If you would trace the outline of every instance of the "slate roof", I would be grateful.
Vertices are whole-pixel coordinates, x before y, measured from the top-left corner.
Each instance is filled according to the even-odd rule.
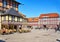
[[[15,1],[17,0],[12,0],[15,2],[19,4],[20,4],[22,3]]]
[[[21,4],[21,3],[15,0],[12,0],[13,1],[19,4]],[[10,1],[11,1],[11,0],[10,0]]]
[[[15,16],[22,17],[15,9],[11,8],[12,9],[6,10],[7,11],[2,14],[3,15],[11,15]]]

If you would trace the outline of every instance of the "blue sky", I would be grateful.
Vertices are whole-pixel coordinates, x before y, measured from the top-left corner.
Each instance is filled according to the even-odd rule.
[[[60,15],[60,0],[15,0],[22,3],[23,4],[25,5],[19,5],[19,11],[25,15],[27,16],[25,17],[37,17],[41,15],[39,14],[50,13],[59,13]]]

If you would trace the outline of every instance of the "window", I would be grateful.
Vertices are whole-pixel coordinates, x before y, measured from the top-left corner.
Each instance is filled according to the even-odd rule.
[[[13,5],[11,6],[15,7],[17,6],[13,3]]]
[[[0,16],[2,14],[1,10],[0,12]]]
[[[20,19],[21,23],[23,20],[21,17]]]
[[[12,16],[12,21],[15,21],[15,16]]]
[[[6,20],[6,16],[4,16],[4,22]]]
[[[18,21],[19,23],[20,19],[18,16]]]
[[[2,16],[2,21],[4,21],[4,16]]]
[[[6,20],[8,20],[8,16],[6,16]]]
[[[18,8],[18,4],[16,2],[16,8]]]
[[[15,17],[15,21],[17,21],[17,17]]]
[[[6,16],[2,16],[2,21],[5,21],[6,20]]]
[[[56,18],[59,20],[60,20],[60,18]]]
[[[7,1],[5,0],[3,0],[3,7],[6,7],[7,5]]]
[[[9,18],[10,22],[12,19],[10,15]]]
[[[16,9],[16,4],[14,3],[12,3],[12,8]]]

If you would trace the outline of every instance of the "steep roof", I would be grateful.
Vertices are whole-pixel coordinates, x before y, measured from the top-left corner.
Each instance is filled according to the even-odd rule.
[[[20,12],[17,12],[24,18],[26,18],[26,15],[25,15]]]
[[[5,11],[2,15],[11,15],[15,16],[22,17],[15,9],[11,8],[7,10],[6,9],[6,13]]]
[[[38,17],[41,18],[58,18],[59,16],[59,14],[57,13],[50,13],[46,14],[42,14]]]
[[[12,0],[13,1],[16,2],[16,3],[21,4],[21,3],[16,1],[16,0]],[[10,0],[11,1],[11,0]]]

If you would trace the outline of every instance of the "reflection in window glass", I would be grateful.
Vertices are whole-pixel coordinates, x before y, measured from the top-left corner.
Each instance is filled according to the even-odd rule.
[[[21,19],[20,17],[20,21],[23,21],[22,17]]]
[[[12,18],[13,17],[9,16],[9,20],[12,20]]]
[[[4,20],[4,16],[2,16],[2,22]]]
[[[8,16],[6,16],[6,20],[8,20]]]
[[[17,17],[15,17],[15,21],[17,21]]]

